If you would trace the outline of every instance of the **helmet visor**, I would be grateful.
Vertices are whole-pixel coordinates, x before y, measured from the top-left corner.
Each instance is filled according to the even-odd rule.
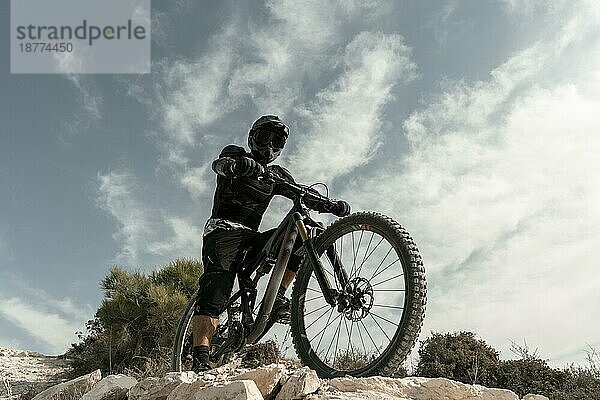
[[[260,129],[255,132],[254,139],[257,145],[262,147],[266,146],[270,144],[275,149],[281,149],[285,146],[286,140],[280,133],[269,131],[264,129]]]

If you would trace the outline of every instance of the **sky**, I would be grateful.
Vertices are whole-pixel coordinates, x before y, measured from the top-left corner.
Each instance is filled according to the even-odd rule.
[[[245,145],[249,126],[260,114],[278,114],[290,127],[291,135],[280,161],[300,183],[327,182],[332,196],[347,200],[355,210],[379,211],[399,221],[413,236],[423,257],[428,283],[428,305],[421,340],[433,332],[473,331],[509,359],[511,342],[526,343],[555,367],[584,362],[589,346],[600,348],[600,275],[596,272],[600,249],[600,3],[592,0],[348,1],[289,0],[202,2],[198,1],[152,1],[152,73],[143,75],[10,75],[9,44],[10,9],[8,0],[0,3],[0,141],[0,346],[22,348],[50,354],[63,353],[98,307],[103,295],[98,284],[112,265],[149,271],[178,257],[200,258],[203,226],[211,211],[215,177],[209,165],[227,143]],[[263,221],[262,230],[276,225],[291,203],[275,198]]]

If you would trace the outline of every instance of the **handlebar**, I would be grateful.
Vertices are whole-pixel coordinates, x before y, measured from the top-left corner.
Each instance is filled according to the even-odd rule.
[[[291,182],[266,169],[257,179],[276,183],[295,193],[299,199],[309,199],[315,202],[325,205],[325,211],[336,214],[339,209],[339,204],[335,201],[321,194],[311,187],[294,182]]]

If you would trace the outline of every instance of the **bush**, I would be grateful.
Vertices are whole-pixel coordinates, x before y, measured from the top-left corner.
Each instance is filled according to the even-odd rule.
[[[537,355],[537,351],[531,352],[525,343],[524,347],[513,343],[510,349],[520,358],[515,360],[500,360],[498,352],[483,341],[476,339],[475,334],[470,332],[441,334],[435,333],[420,344],[419,352],[420,358],[416,370],[417,376],[434,377],[442,377],[468,383],[474,383],[511,390],[521,397],[530,393],[543,395],[554,400],[583,400],[600,399],[600,358],[593,348],[588,353],[589,368],[572,367],[563,369],[552,368]]]
[[[479,384],[487,386],[496,386],[496,371],[499,361],[499,353],[483,341],[476,338],[473,332],[459,332],[457,333],[433,333],[431,337],[420,343],[419,354],[419,360],[416,371],[417,376],[432,377],[443,377],[470,384]]]
[[[73,344],[65,356],[70,362],[74,376],[79,376],[100,368],[104,374],[130,372],[142,377],[145,371],[156,373],[168,371],[171,347],[177,326],[189,297],[195,292],[198,279],[202,272],[202,266],[199,261],[188,259],[178,259],[148,275],[138,272],[130,272],[116,266],[112,268],[102,282],[101,286],[105,292],[105,297],[96,313],[95,318],[86,324],[86,334],[79,333],[80,342]]]
[[[499,387],[511,390],[521,396],[531,393],[536,394],[542,394],[547,396],[564,388],[570,377],[567,372],[554,369],[548,366],[546,360],[536,359],[521,359],[519,360],[509,360],[501,362],[498,369],[497,382]],[[554,396],[549,397],[554,398]]]

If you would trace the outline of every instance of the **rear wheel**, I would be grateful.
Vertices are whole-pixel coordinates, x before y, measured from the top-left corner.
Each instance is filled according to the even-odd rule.
[[[172,354],[171,371],[178,372],[191,370],[192,362],[192,353],[193,347],[192,328],[191,324],[195,307],[196,298],[196,294],[194,294],[186,306],[182,318],[179,323],[176,333],[173,345]]]
[[[423,264],[416,245],[406,230],[395,221],[381,214],[362,212],[341,218],[328,227],[315,241],[315,249],[322,262],[329,279],[340,294],[337,307],[331,307],[325,300],[311,266],[306,262],[298,272],[292,294],[291,321],[292,335],[297,354],[303,363],[315,370],[320,377],[390,375],[397,370],[416,342],[424,318],[426,299],[426,282]],[[331,247],[336,251],[349,278],[349,284],[343,287],[334,274],[332,263],[325,251]]]
[[[219,324],[211,342],[210,355],[211,363],[215,365],[220,365],[228,361],[232,353],[229,349],[239,349],[243,344],[243,329],[237,317],[232,318],[230,323],[229,318],[232,310],[237,311],[236,307],[232,307],[220,315],[219,320]],[[193,341],[192,322],[196,301],[196,295],[195,293],[187,304],[177,329],[172,351],[171,370],[175,372],[187,371],[192,369],[193,353]],[[226,349],[222,348],[226,345]]]

